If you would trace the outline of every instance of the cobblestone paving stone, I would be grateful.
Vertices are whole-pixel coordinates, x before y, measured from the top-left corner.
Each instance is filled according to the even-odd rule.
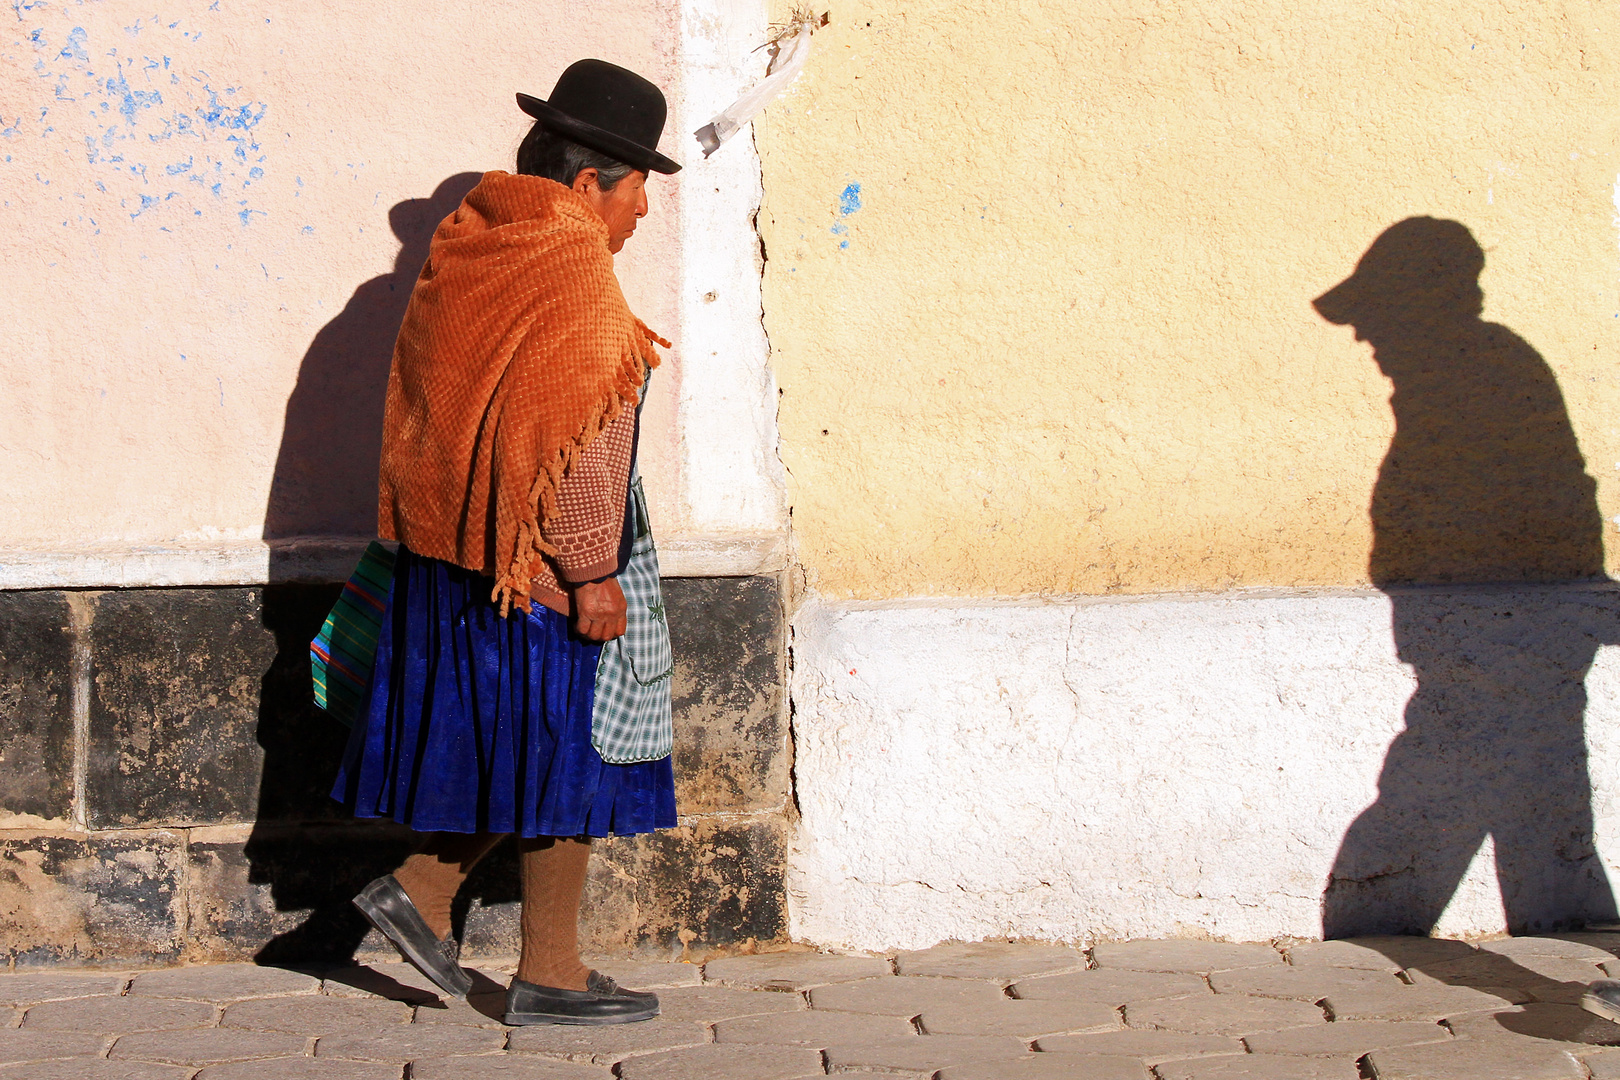
[[[925,977],[888,976],[814,988],[809,993],[809,1004],[815,1009],[909,1017],[919,1014],[926,1008],[958,1006],[973,1007],[1007,1000],[1000,984],[984,980]]]
[[[626,985],[658,991],[664,1014],[650,1023],[601,1027],[504,1027],[501,992],[513,965],[481,964],[469,1002],[442,1000],[416,971],[398,962],[301,972],[236,964],[144,971],[25,971],[0,977],[0,1080],[791,1080],[860,1073],[923,1080],[1620,1080],[1620,1029],[1570,1004],[1603,963],[1620,968],[1620,934],[1572,934],[1471,943],[1408,938],[1245,945],[1189,941],[1105,943],[1087,951],[1023,944],[950,945],[885,957],[836,956],[799,951],[711,960],[707,965],[602,960],[600,966]]]
[[[994,980],[1005,983],[1024,977],[1083,969],[1089,966],[1083,953],[1061,947],[1025,944],[972,943],[943,945],[925,950],[898,953],[895,959],[896,974],[907,976],[935,976]]]
[[[1186,974],[1108,970],[1090,970],[1069,974],[1020,980],[1011,987],[1014,997],[1023,1000],[1061,1000],[1098,1001],[1120,1004],[1136,1001],[1192,995],[1208,995],[1211,991],[1209,983],[1201,976]]]

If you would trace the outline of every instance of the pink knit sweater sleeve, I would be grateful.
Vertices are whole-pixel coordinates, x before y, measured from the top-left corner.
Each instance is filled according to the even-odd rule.
[[[564,581],[576,583],[612,575],[617,571],[636,421],[635,409],[626,407],[579,456],[558,487],[557,512],[542,528],[546,539],[558,549],[553,559]]]

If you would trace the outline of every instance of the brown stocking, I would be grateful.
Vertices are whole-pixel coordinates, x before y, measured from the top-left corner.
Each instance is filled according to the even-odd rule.
[[[589,970],[581,961],[578,949],[578,920],[590,849],[590,838],[538,838],[520,840],[520,863],[522,887],[522,953],[517,975],[520,980],[548,987],[584,991]]]
[[[487,833],[466,834],[443,832],[426,833],[414,852],[393,875],[414,904],[433,933],[441,940],[451,933],[451,905],[458,891],[474,867],[507,834]]]

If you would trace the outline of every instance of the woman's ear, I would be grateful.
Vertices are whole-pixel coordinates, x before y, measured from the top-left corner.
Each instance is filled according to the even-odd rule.
[[[600,189],[599,176],[598,170],[593,167],[586,167],[577,173],[571,186],[573,191],[581,195],[588,195],[591,191]]]

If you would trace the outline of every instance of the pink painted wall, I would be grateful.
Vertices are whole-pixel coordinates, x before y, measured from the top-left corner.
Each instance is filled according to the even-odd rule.
[[[368,534],[373,527],[376,438],[393,332],[433,227],[480,171],[508,168],[528,121],[512,101],[518,89],[544,97],[567,62],[594,55],[638,70],[673,93],[678,49],[675,0],[450,4],[413,0],[312,5],[176,0],[160,3],[19,0],[0,13],[0,274],[0,319],[7,328],[0,380],[0,551],[255,541],[263,535]],[[633,307],[648,323],[675,337],[679,259],[676,184],[654,179],[651,218],[620,257],[620,274]],[[650,490],[676,491],[678,362],[669,363],[652,402],[645,453]],[[663,148],[685,159],[689,154],[672,116]]]

